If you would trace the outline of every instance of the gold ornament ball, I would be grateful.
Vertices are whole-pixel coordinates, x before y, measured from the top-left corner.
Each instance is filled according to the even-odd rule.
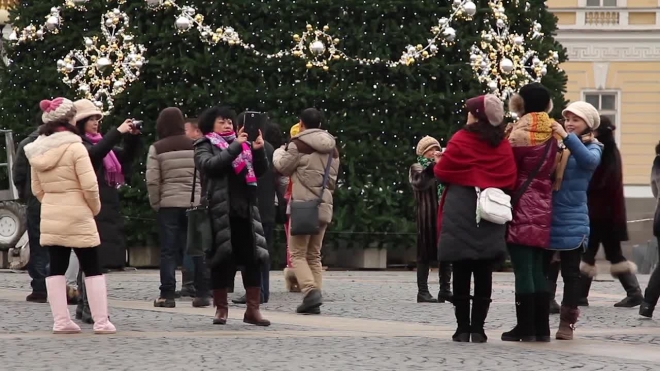
[[[489,56],[489,57],[491,60],[495,60],[497,58],[497,54],[493,52],[494,53],[490,53]]]
[[[328,71],[329,69],[330,68],[326,65],[324,65],[323,68],[324,71]]]
[[[204,16],[200,14],[196,14],[198,15],[195,15],[195,21],[199,23],[202,23],[204,19]]]
[[[237,43],[233,40],[229,40],[229,42],[228,42],[230,46],[232,46],[236,44]]]
[[[306,65],[306,67],[307,69],[311,69],[313,66],[311,62],[308,62]]]
[[[307,31],[312,31],[313,28],[311,24],[307,24],[306,27]]]
[[[342,57],[338,54],[334,54],[333,57],[333,59],[338,60]]]
[[[90,59],[92,62],[96,62],[97,60],[97,56],[94,55],[90,57]],[[65,61],[66,63],[66,58]]]
[[[335,45],[339,44],[340,40],[337,38],[336,37],[333,41],[333,42]]]
[[[88,76],[92,77],[93,76],[95,75],[95,71],[93,70],[89,70],[88,72]]]
[[[218,43],[220,38],[220,37],[216,34],[212,36],[212,40],[214,43]]]
[[[415,59],[414,58],[410,58],[407,60],[407,64],[410,65],[414,63],[415,61]]]
[[[417,44],[416,46],[416,50],[421,51],[423,48],[424,47],[420,44]]]
[[[327,25],[326,24],[323,28],[324,33],[325,32],[329,31],[330,27]]]
[[[427,51],[423,51],[422,54],[423,57],[426,58],[430,55],[429,54]]]
[[[293,39],[295,42],[299,42],[300,40],[300,35],[296,34],[293,35]]]

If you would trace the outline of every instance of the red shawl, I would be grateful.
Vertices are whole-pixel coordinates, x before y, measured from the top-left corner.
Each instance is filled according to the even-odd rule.
[[[503,190],[514,190],[516,185],[517,171],[515,160],[512,148],[508,140],[503,140],[495,149],[480,138],[478,134],[464,130],[460,130],[451,137],[440,161],[434,166],[434,173],[441,183],[448,185],[443,194],[438,213],[438,232],[442,221],[442,212],[446,195],[450,190],[452,184],[471,187],[488,188],[499,188]]]

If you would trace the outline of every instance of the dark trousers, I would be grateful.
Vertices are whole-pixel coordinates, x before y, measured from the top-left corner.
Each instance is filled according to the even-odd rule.
[[[78,258],[81,270],[85,275],[85,277],[90,277],[97,276],[102,274],[98,256],[98,247],[93,247],[91,248],[74,248],[73,250],[77,257]],[[68,268],[71,251],[71,247],[57,246],[48,246],[50,257],[50,276],[63,276]]]
[[[490,299],[492,294],[492,272],[493,260],[466,260],[453,262],[453,283],[454,297],[463,298],[469,298],[472,278],[474,275],[474,298],[485,299]]]
[[[209,289],[209,278],[210,272],[206,264],[204,256],[190,256],[194,269],[193,284],[195,288],[196,297],[210,297],[211,295]]]
[[[211,289],[220,289],[229,288],[233,283],[233,279],[239,266],[243,267],[242,274],[243,284],[245,288],[252,287],[261,287],[262,274],[260,269],[260,265],[256,258],[255,237],[253,232],[252,219],[230,216],[231,239],[232,249],[232,256],[219,264],[219,265],[211,270]]]
[[[580,271],[579,267],[582,253],[582,248],[572,250],[559,252],[560,256],[560,269],[564,284],[564,289],[562,301],[562,305],[573,309],[577,308],[581,293],[580,292]],[[546,251],[546,266],[549,267],[553,256],[556,251]],[[556,282],[556,277],[552,277],[552,274],[549,273],[549,281],[554,278],[554,282]]]
[[[546,250],[541,248],[515,244],[509,244],[508,248],[515,277],[515,290],[516,294],[530,294],[540,292],[547,292],[547,283],[544,266],[546,257],[545,256]]]
[[[591,236],[587,249],[582,256],[582,260],[589,265],[595,265],[595,258],[601,244],[602,242],[606,258],[611,264],[617,264],[626,261],[626,260],[622,253],[621,244],[619,240],[619,237],[614,234],[612,229],[603,229],[600,233]]]
[[[264,262],[262,262],[261,277],[261,290],[262,298],[264,302],[269,302],[269,275],[271,263],[270,259],[270,255],[273,251],[273,235],[275,224],[273,223],[264,223],[263,226],[265,237],[267,244],[267,248],[269,252],[269,258]]]
[[[33,292],[46,293],[46,288],[45,279],[48,275],[48,266],[50,258],[48,248],[40,246],[40,205],[29,205],[27,211],[27,231],[29,239],[30,254],[27,269],[31,279],[31,285]]]
[[[187,232],[187,217],[185,208],[159,208],[157,217],[159,226],[160,250],[160,294],[161,298],[174,298],[176,287],[176,277],[177,257],[182,256],[185,251]]]
[[[645,291],[645,302],[653,306],[657,305],[657,303],[660,297],[660,262],[654,270],[651,276],[646,290]],[[660,237],[658,237],[658,243],[659,255],[660,253]]]

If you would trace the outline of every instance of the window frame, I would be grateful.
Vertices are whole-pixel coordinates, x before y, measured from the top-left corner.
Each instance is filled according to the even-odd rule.
[[[621,7],[624,6],[620,4],[622,0],[616,0],[614,5],[604,5],[604,0],[598,0],[599,4],[597,5],[588,5],[589,0],[581,0],[580,2],[582,3],[582,7],[594,9],[601,9],[599,8],[608,9],[609,9]]]
[[[585,89],[581,91],[581,96],[582,100],[586,102],[586,95],[597,95],[599,98],[599,106],[595,108],[597,109],[600,115],[607,115],[614,116],[615,120],[614,124],[616,128],[614,133],[615,135],[615,140],[617,144],[617,147],[621,148],[621,135],[622,131],[621,118],[621,93],[619,90],[607,89],[600,90],[594,89]],[[600,108],[602,105],[602,95],[614,95],[614,108],[610,110],[603,110]]]

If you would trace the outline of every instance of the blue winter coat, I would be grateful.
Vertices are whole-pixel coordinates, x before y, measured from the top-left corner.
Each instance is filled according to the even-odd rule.
[[[571,154],[566,165],[560,190],[553,192],[552,209],[552,223],[550,237],[550,250],[571,250],[586,246],[589,238],[590,230],[589,216],[587,202],[587,192],[591,178],[601,159],[602,147],[600,143],[583,144],[580,138],[574,134],[569,134],[564,141],[565,146],[570,150]]]

